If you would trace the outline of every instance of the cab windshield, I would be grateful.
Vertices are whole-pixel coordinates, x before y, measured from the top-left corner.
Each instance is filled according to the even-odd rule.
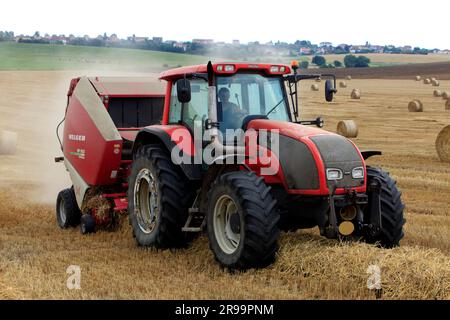
[[[220,130],[225,133],[227,129],[237,129],[241,128],[245,117],[251,115],[265,115],[272,120],[289,121],[289,115],[283,90],[283,83],[281,78],[277,77],[267,77],[257,74],[236,74],[232,76],[218,76],[216,85],[217,87],[217,112]]]

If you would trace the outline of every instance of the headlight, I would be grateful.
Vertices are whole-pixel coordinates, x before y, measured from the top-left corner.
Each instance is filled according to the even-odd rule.
[[[352,170],[352,178],[356,179],[360,179],[364,178],[364,168],[362,167],[357,167]]]
[[[339,169],[334,168],[330,168],[326,170],[327,180],[339,180],[343,178],[343,172]]]

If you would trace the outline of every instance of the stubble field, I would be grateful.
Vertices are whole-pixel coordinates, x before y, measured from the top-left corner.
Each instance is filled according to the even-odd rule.
[[[70,184],[62,165],[53,163],[53,157],[59,155],[54,129],[64,112],[66,91],[71,77],[81,75],[74,71],[1,71],[0,76],[0,129],[17,131],[19,135],[18,153],[13,156],[0,156],[0,285],[0,299],[209,299],[375,299],[375,292],[367,288],[369,266],[376,265],[381,269],[382,299],[450,299],[450,165],[438,161],[433,142],[444,125],[450,125],[450,111],[444,111],[444,100],[432,96],[432,87],[410,80],[348,80],[348,88],[340,89],[333,104],[324,102],[322,82],[320,92],[310,92],[311,82],[302,83],[302,110],[304,119],[322,115],[326,123],[325,129],[335,131],[337,122],[342,119],[353,119],[358,122],[360,135],[354,141],[363,150],[382,150],[384,155],[368,160],[369,164],[384,166],[398,182],[406,207],[405,237],[398,248],[387,250],[356,242],[340,242],[322,239],[315,229],[283,234],[280,240],[280,249],[276,263],[267,269],[231,274],[216,264],[205,237],[201,236],[186,250],[160,251],[137,248],[126,222],[118,232],[102,232],[82,237],[78,229],[62,230],[57,227],[54,206],[57,192]],[[81,290],[69,290],[66,286],[68,265],[80,265],[81,271]],[[408,113],[407,106],[409,101],[417,98],[424,102],[424,113]],[[361,88],[362,100],[350,100],[351,88]],[[441,87],[450,90],[450,81],[441,81]]]

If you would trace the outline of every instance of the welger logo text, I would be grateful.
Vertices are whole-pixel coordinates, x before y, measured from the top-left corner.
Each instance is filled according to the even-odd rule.
[[[74,141],[83,141],[83,143],[86,139],[85,135],[81,135],[69,134],[68,136],[69,140]]]

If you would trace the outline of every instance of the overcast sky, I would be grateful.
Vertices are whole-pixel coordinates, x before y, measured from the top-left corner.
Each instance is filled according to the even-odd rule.
[[[128,0],[124,1],[84,0],[61,1],[39,0],[35,1],[13,0],[3,0],[0,6],[0,30],[14,31],[18,34],[31,34],[38,29],[43,34],[68,34],[96,36],[105,32],[108,34],[115,33],[120,37],[136,34],[136,36],[162,36],[166,40],[190,40],[194,38],[209,38],[219,41],[229,42],[234,39],[238,39],[242,42],[257,41],[263,42],[280,40],[289,42],[304,39],[317,43],[327,41],[334,43],[363,44],[367,41],[373,44],[409,45],[430,48],[450,48],[450,0],[409,1],[401,0],[379,0],[375,1],[353,0],[307,0],[300,1],[282,0],[260,1],[230,0],[215,1],[211,0],[169,0],[147,1]]]

